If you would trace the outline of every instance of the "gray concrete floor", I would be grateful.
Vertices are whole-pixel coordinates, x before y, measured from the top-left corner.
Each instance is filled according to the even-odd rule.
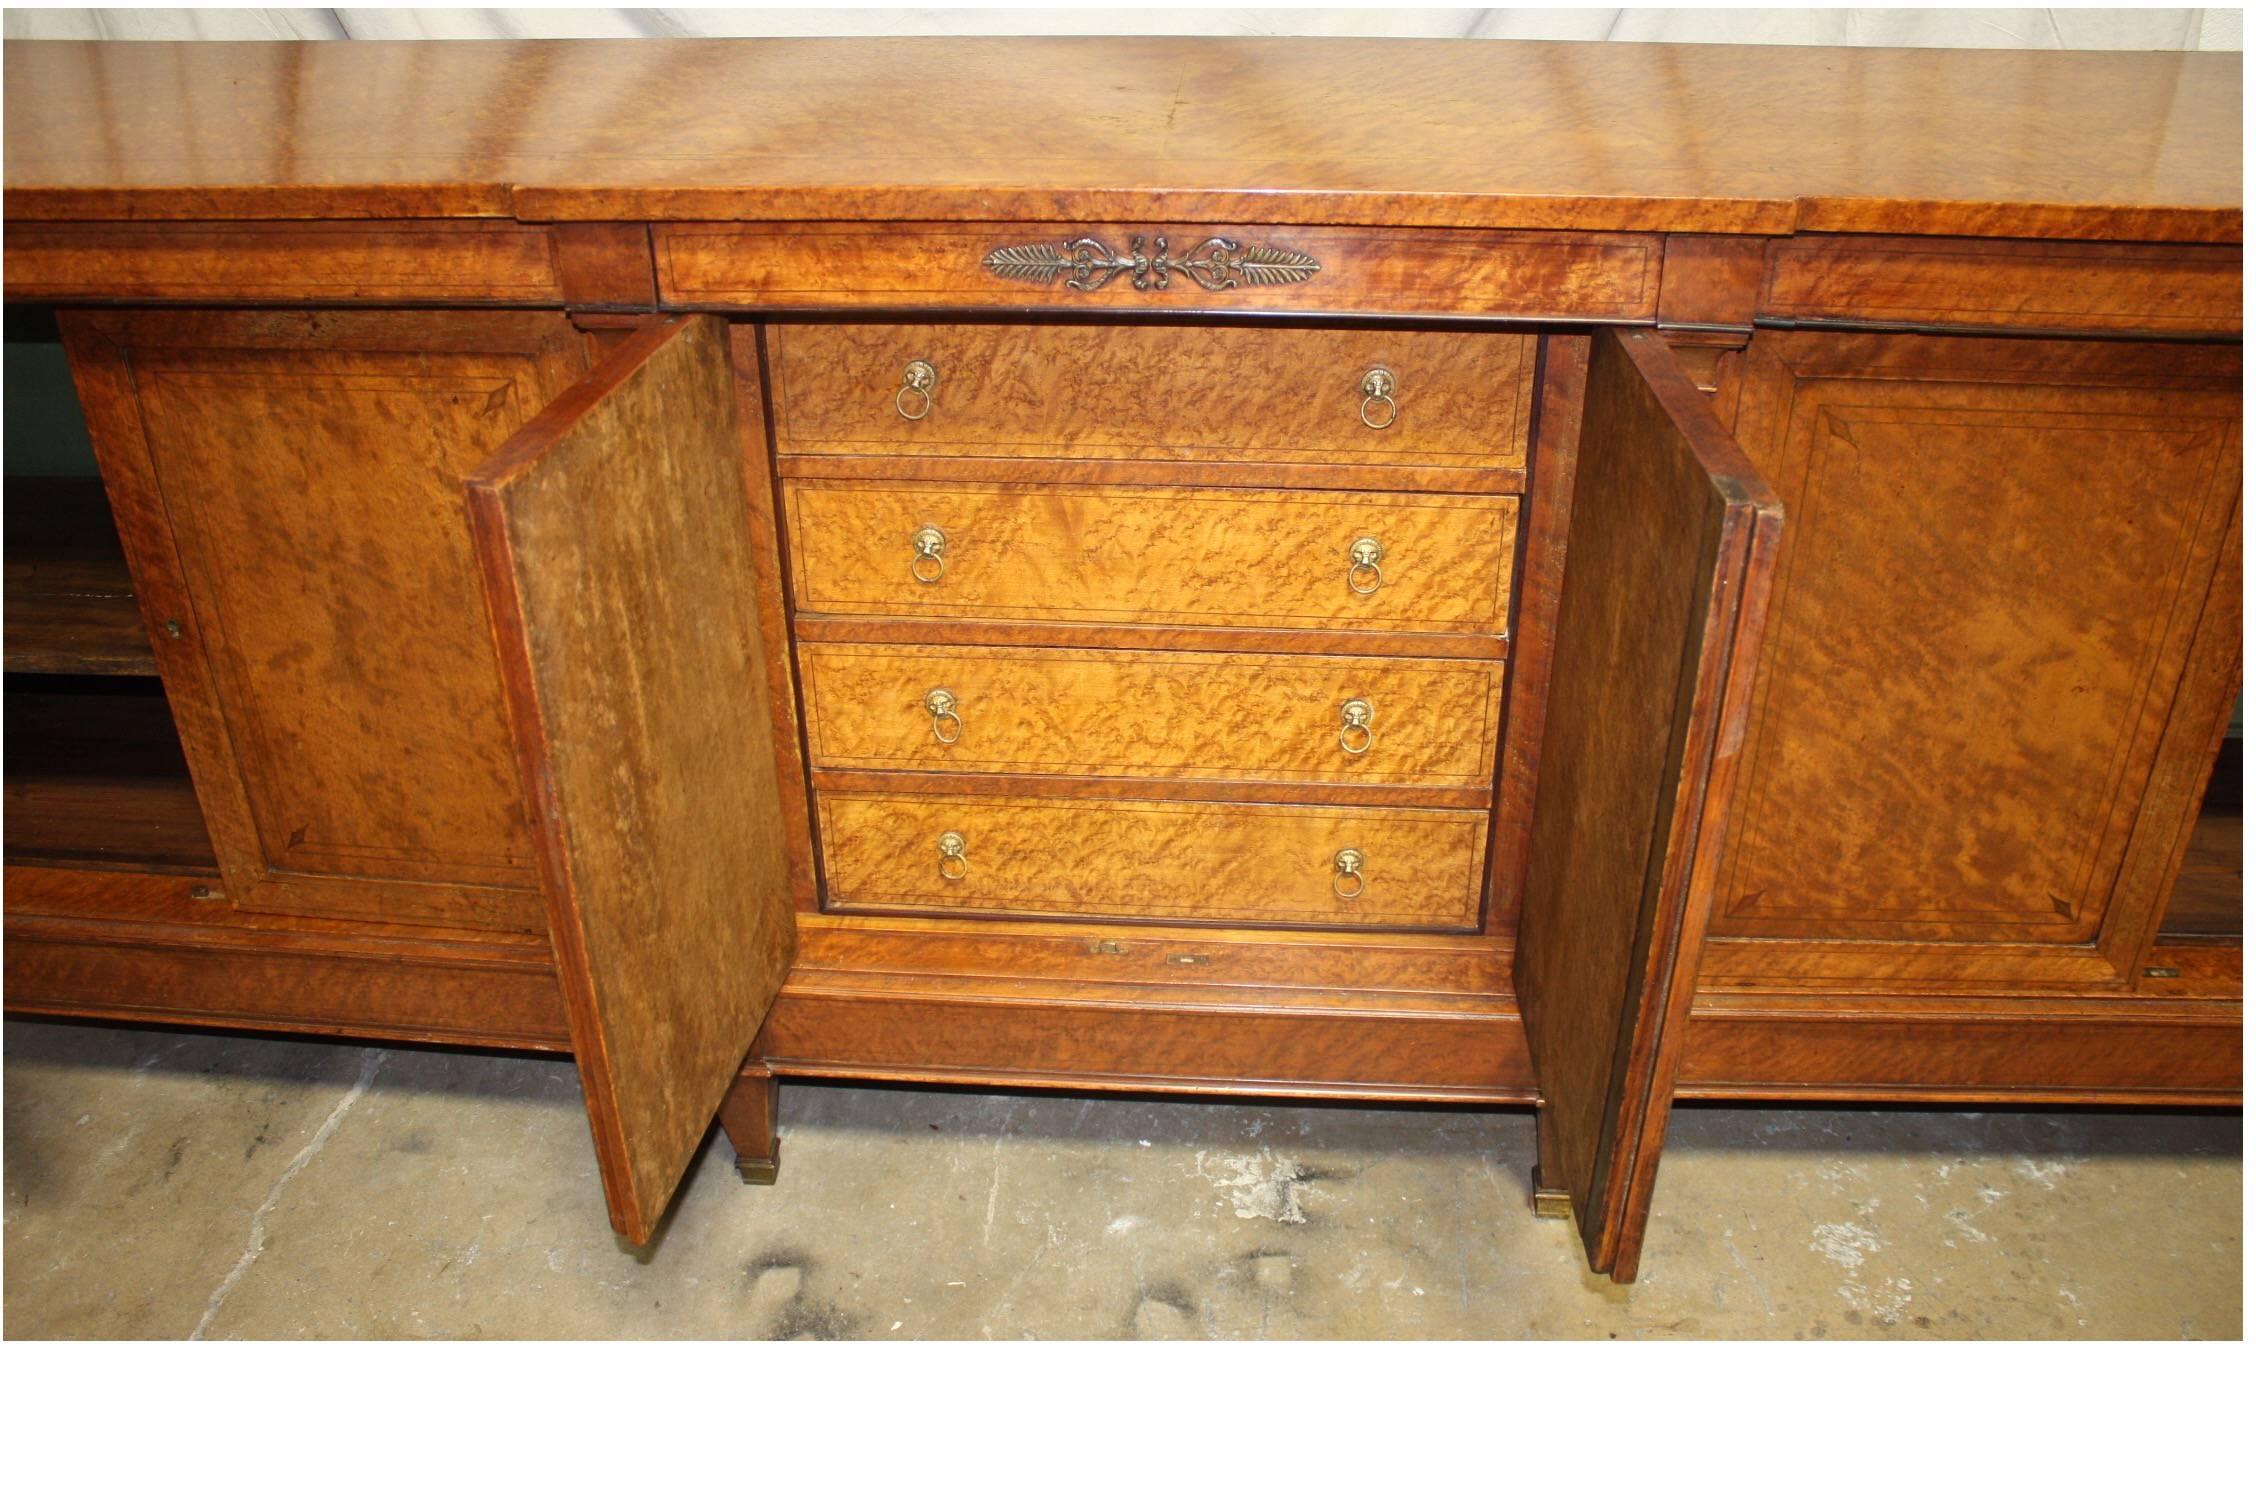
[[[1529,1114],[785,1086],[781,1182],[745,1188],[716,1136],[654,1248],[634,1254],[609,1233],[572,1067],[552,1059],[14,1022],[5,1035],[5,1334],[8,1338],[567,1337],[2187,1337],[2241,1335],[2241,1124],[2237,1115],[1685,1109],[1675,1115],[1639,1286],[1617,1288],[1586,1273],[1568,1223],[1533,1220],[1525,1205],[1534,1134]]]

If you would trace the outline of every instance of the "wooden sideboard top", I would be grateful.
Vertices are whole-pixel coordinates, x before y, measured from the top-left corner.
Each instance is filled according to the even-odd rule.
[[[5,214],[16,220],[331,218],[1074,220],[1184,225],[1205,221],[1779,233],[1807,231],[2230,242],[2241,239],[2240,55],[1315,39],[867,38],[415,43],[9,43],[5,48]]]

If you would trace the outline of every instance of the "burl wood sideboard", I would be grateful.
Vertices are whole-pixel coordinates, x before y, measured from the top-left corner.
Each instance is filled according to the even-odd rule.
[[[6,1004],[15,1011],[571,1052],[616,1228],[645,1241],[717,1113],[751,1175],[774,1167],[776,1082],[805,1077],[1523,1105],[1539,1113],[1538,1206],[1571,1211],[1595,1269],[1632,1278],[1672,1102],[1693,1097],[2237,1105],[2241,1092],[2239,56],[1139,39],[7,46],[5,296],[53,308],[101,469],[99,484],[10,480],[6,605]]]

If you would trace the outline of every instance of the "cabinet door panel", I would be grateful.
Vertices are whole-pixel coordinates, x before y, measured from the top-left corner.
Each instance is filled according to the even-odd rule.
[[[795,924],[757,597],[754,541],[725,324],[711,317],[661,320],[638,332],[470,478],[471,515],[519,765],[532,809],[550,930],[613,1225],[636,1244],[648,1240],[763,1022],[793,955]]]
[[[2141,817],[2239,481],[2238,354],[2200,349],[1764,333],[1753,342],[1740,412],[1740,434],[1791,510],[1748,746],[1748,771],[1713,924],[1714,935],[1811,943],[1736,952],[1733,963],[1807,968],[1814,976],[1964,979],[1973,965],[2028,980],[2114,982],[2126,978],[2153,894],[2127,890],[2142,829],[2179,826]]]
[[[579,365],[577,337],[554,315],[68,315],[73,360],[229,896],[246,909],[502,928],[538,928],[535,874],[460,492],[461,480],[563,387]]]
[[[1656,335],[1612,331],[1593,337],[1550,683],[1550,703],[1537,771],[1514,979],[1579,1230],[1594,1270],[1633,1279],[1685,1031],[1781,521],[1778,505]]]

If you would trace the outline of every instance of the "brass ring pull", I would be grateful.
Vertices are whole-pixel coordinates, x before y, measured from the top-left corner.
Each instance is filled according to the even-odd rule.
[[[1361,384],[1363,399],[1360,411],[1361,421],[1371,429],[1382,430],[1391,426],[1397,417],[1398,407],[1396,400],[1397,380],[1393,372],[1385,367],[1375,367],[1365,374]]]
[[[1362,537],[1352,542],[1349,553],[1350,562],[1346,580],[1356,594],[1367,595],[1375,593],[1384,582],[1379,565],[1384,556],[1383,547],[1376,538]]]
[[[1338,743],[1342,751],[1351,757],[1360,757],[1370,750],[1375,740],[1375,733],[1372,727],[1374,708],[1369,701],[1357,698],[1345,702],[1340,709],[1341,722]]]
[[[1358,899],[1366,889],[1367,881],[1363,873],[1363,855],[1358,849],[1346,848],[1335,854],[1332,889],[1337,897],[1344,900]]]
[[[940,835],[938,842],[940,876],[946,881],[961,881],[967,875],[968,869],[965,838],[958,832],[950,831]]]
[[[930,413],[937,377],[936,367],[923,359],[910,361],[903,371],[901,388],[896,393],[895,403],[898,414],[905,420],[920,421]]]
[[[914,551],[911,563],[912,577],[919,583],[929,585],[938,583],[945,574],[946,535],[939,529],[928,525],[919,528],[910,539]]]
[[[952,745],[960,739],[963,725],[958,709],[959,702],[950,690],[935,687],[924,697],[923,706],[932,718],[932,733],[936,741],[943,746]]]

